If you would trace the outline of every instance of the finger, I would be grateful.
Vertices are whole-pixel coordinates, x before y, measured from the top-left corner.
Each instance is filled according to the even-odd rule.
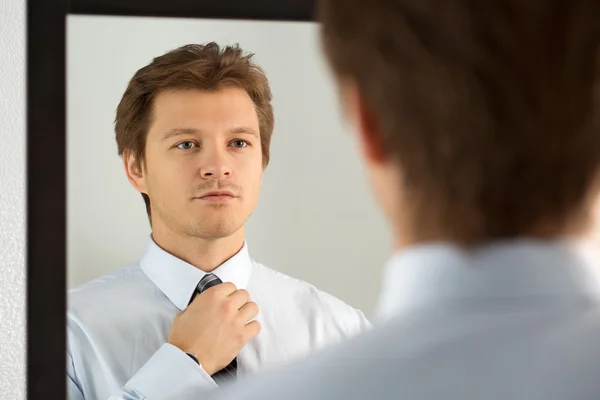
[[[259,311],[258,305],[254,302],[249,302],[245,304],[239,309],[239,317],[241,321],[245,324],[249,321],[257,316]]]
[[[194,293],[192,301],[189,305],[196,307],[195,304],[203,303],[203,299],[210,298],[211,296],[215,296],[219,298],[226,298],[237,290],[234,284],[230,282],[226,282],[221,284],[216,285],[205,290],[201,293]]]
[[[220,284],[219,284],[209,288],[204,291],[203,293],[214,293],[225,296],[229,296],[237,290],[237,287],[231,282],[225,282]]]
[[[247,291],[243,289],[239,289],[232,293],[228,297],[231,302],[233,307],[237,310],[238,310],[247,303],[248,303],[250,299],[250,295]]]
[[[256,320],[253,320],[245,325],[244,332],[246,336],[247,340],[247,341],[253,338],[259,334],[262,328],[260,323]]]

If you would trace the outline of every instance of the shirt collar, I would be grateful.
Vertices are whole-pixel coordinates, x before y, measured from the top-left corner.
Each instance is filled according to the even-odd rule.
[[[424,307],[442,307],[456,301],[479,301],[504,298],[519,299],[541,298],[545,300],[554,299],[559,301],[590,296],[600,301],[600,276],[594,259],[597,253],[582,243],[570,242],[565,240],[545,241],[530,239],[520,239],[512,241],[498,242],[476,247],[468,251],[447,243],[438,243],[418,245],[397,253],[390,259],[385,267],[381,294],[378,306],[378,317],[384,321],[404,311],[411,311]]]
[[[180,259],[167,252],[157,245],[150,236],[144,255],[140,260],[141,268],[156,286],[181,310],[186,308],[198,283],[207,273]],[[253,269],[253,262],[249,254],[247,243],[244,242],[242,249],[232,257],[211,272],[219,277],[223,282],[233,282],[238,289],[246,289]]]

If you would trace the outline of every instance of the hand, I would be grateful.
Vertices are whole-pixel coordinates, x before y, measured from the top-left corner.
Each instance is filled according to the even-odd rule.
[[[175,316],[167,342],[186,352],[195,354],[204,370],[211,375],[227,366],[238,354],[246,343],[260,332],[261,328],[260,323],[255,320],[248,322],[258,314],[258,306],[253,302],[249,302],[249,293],[242,289],[238,290],[233,283],[226,282],[212,287],[197,295],[189,306]]]

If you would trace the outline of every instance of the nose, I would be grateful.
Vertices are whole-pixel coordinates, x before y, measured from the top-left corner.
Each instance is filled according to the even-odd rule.
[[[201,165],[200,169],[200,173],[203,178],[209,180],[213,179],[217,180],[225,178],[230,176],[232,172],[229,164],[227,159],[227,155],[222,152],[216,150],[211,152],[211,154],[206,154],[206,157]]]

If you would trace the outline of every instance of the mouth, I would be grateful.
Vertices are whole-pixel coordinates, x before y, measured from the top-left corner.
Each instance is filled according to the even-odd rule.
[[[197,199],[212,202],[227,202],[232,200],[236,198],[233,192],[229,191],[211,191],[200,196],[194,199]]]

